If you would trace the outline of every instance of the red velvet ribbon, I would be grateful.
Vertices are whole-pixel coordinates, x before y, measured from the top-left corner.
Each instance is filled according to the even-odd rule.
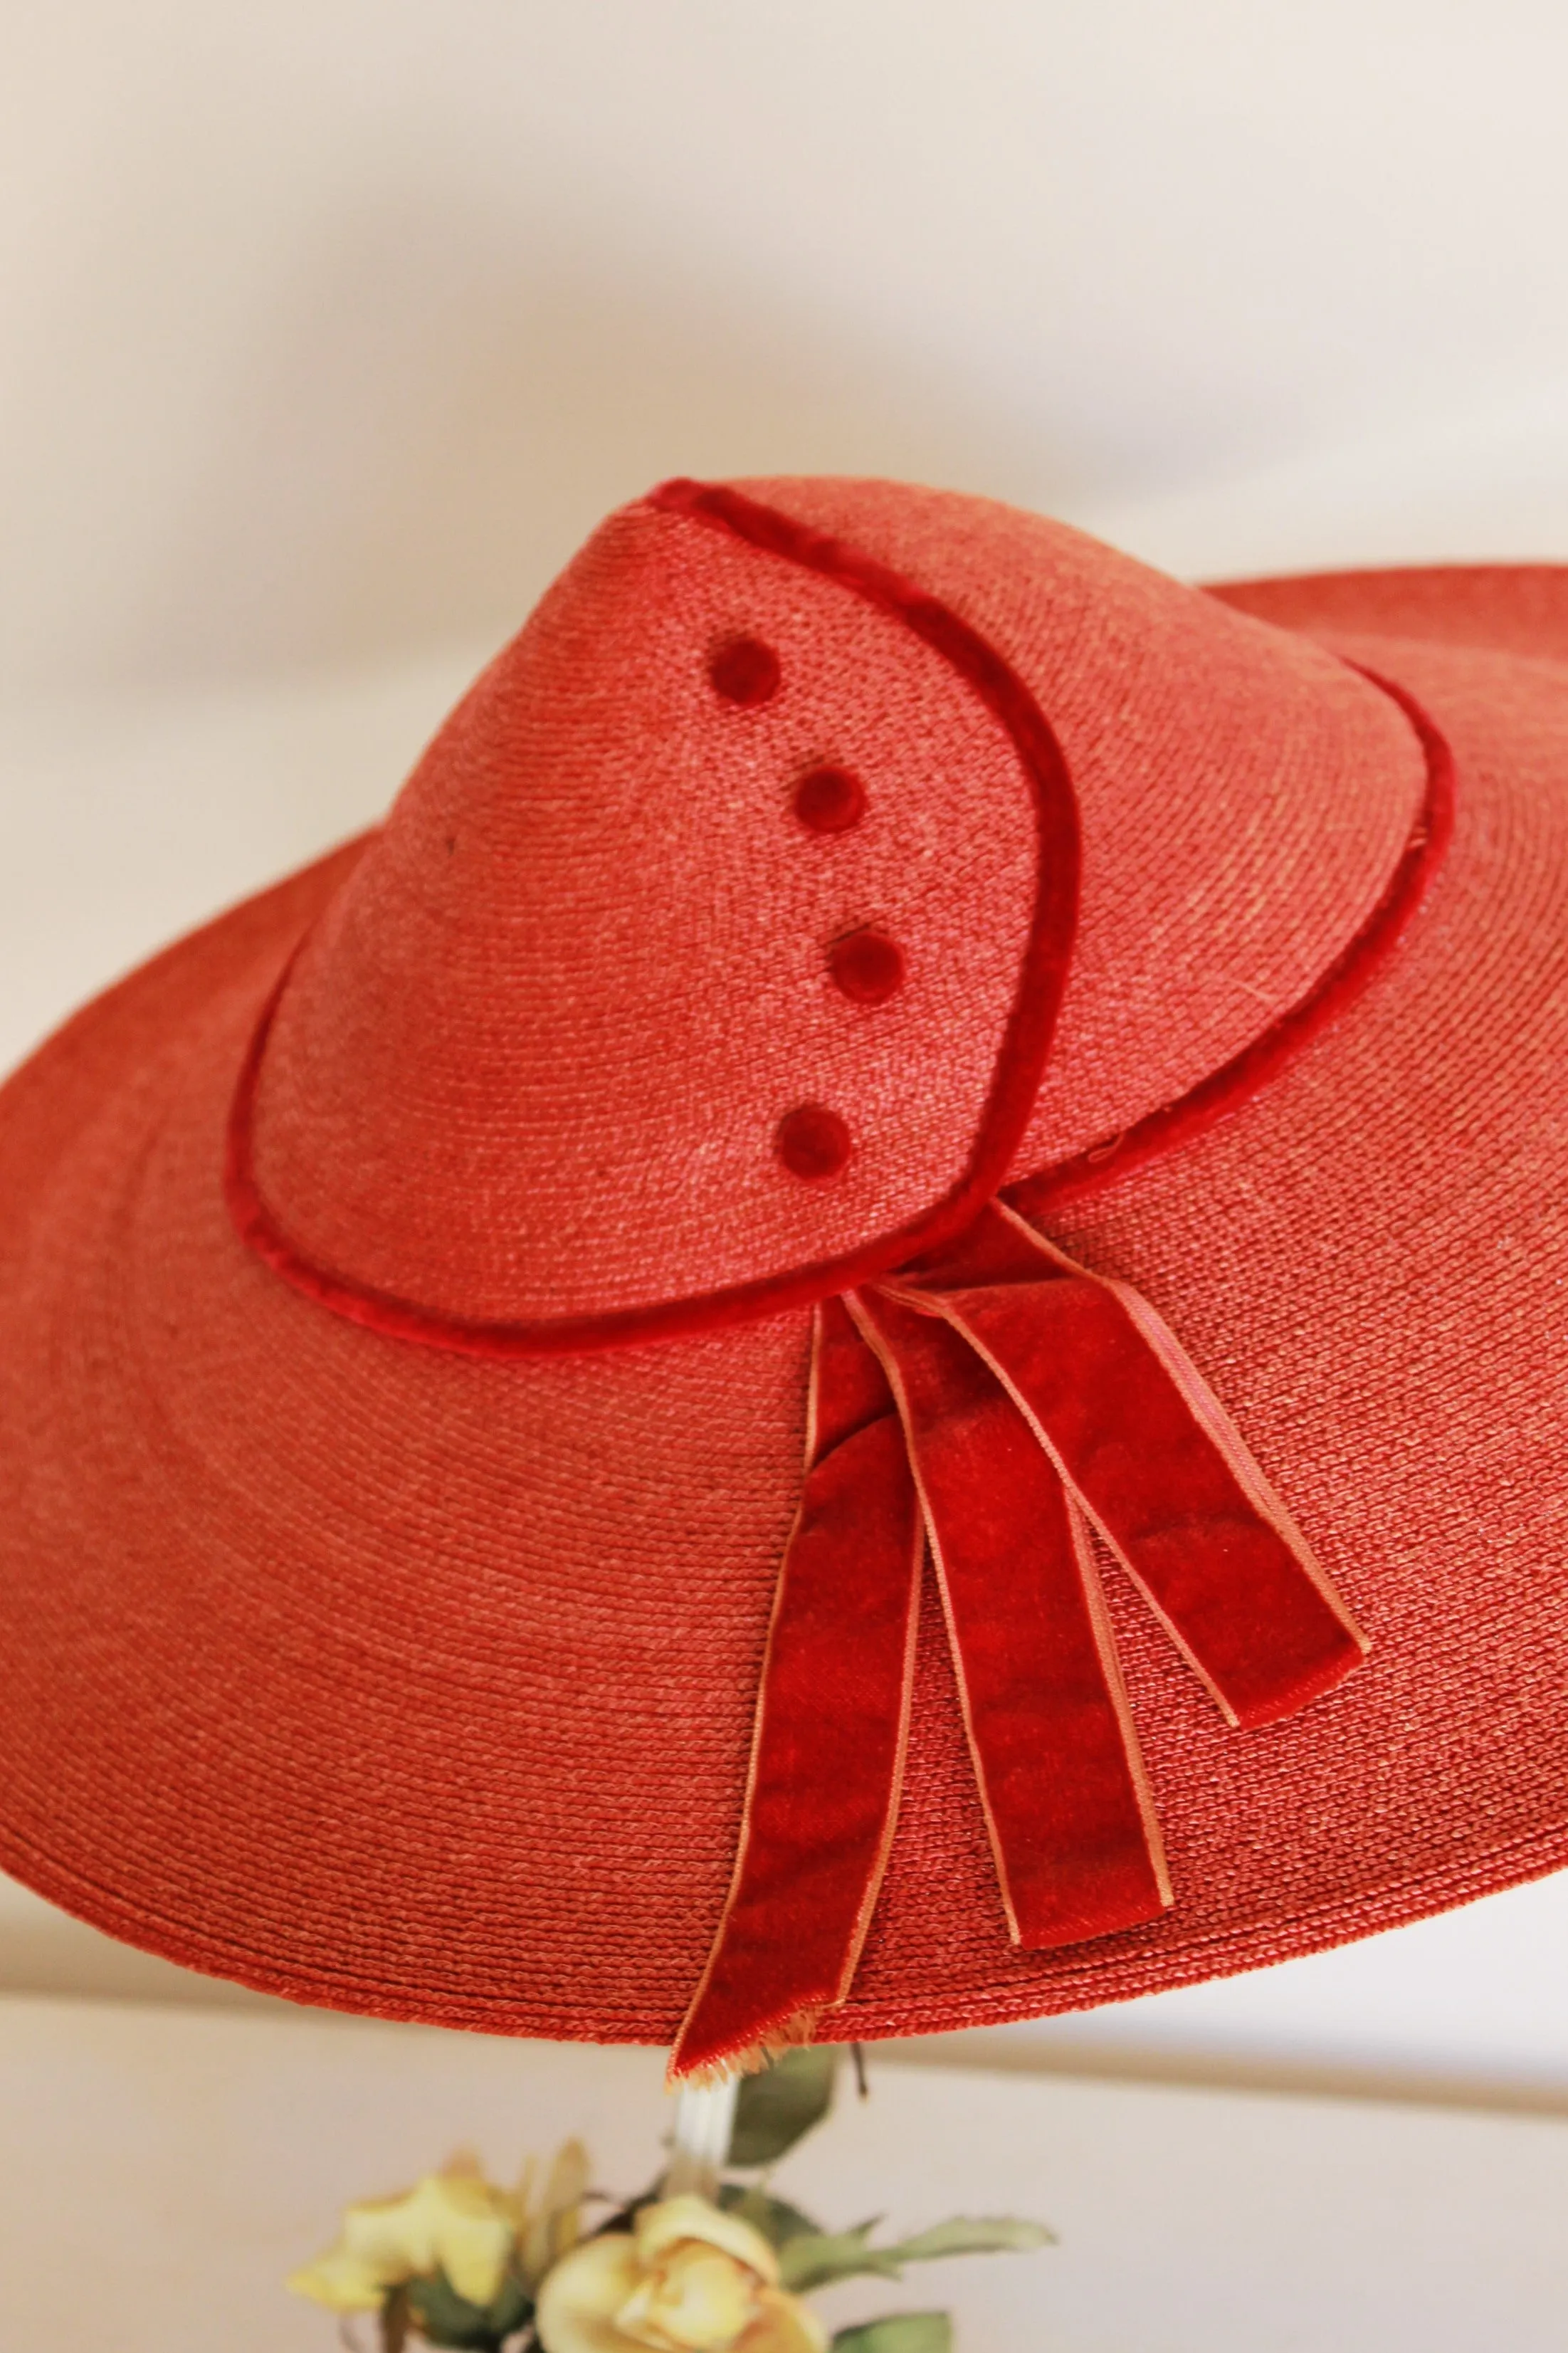
[[[933,1562],[1009,1934],[1022,1948],[1064,1946],[1155,1920],[1173,1896],[1088,1534],[1099,1531],[1232,1725],[1258,1725],[1298,1710],[1358,1665],[1368,1646],[1213,1395],[1156,1314],[1133,1290],[1082,1270],[1005,1206],[993,1204],[950,1254],[819,1306],[816,1324],[805,1490],[781,1569],[763,1674],[740,1846],[731,1891],[709,1962],[674,2052],[671,2073],[692,2076],[801,2037],[849,1990],[885,1867],[900,1797],[924,1546]]]

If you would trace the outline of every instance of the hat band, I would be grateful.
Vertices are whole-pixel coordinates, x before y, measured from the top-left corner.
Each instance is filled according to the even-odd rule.
[[[1220,1406],[1156,1313],[1131,1288],[1086,1271],[1007,1209],[993,1207],[943,1262],[817,1310],[805,1488],[780,1573],[761,1687],[737,1862],[711,1956],[670,2062],[673,2076],[697,2075],[805,2037],[849,1991],[889,1850],[902,1781],[925,1543],[936,1571],[969,1746],[1012,1943],[1028,1950],[1069,1945],[1153,1921],[1174,1899],[1087,1528],[1107,1542],[1232,1725],[1255,1726],[1294,1713],[1358,1666],[1369,1646]]]

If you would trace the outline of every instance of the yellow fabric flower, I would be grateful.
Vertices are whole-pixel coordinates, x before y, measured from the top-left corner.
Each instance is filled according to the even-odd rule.
[[[341,2313],[378,2310],[392,2288],[442,2271],[458,2295],[479,2306],[489,2306],[500,2290],[515,2242],[517,2221],[512,2202],[475,2171],[453,2170],[426,2177],[403,2196],[352,2205],[344,2212],[339,2241],[326,2254],[289,2278],[289,2288]]]
[[[809,2307],[779,2287],[777,2259],[766,2240],[748,2223],[694,2195],[683,2195],[641,2210],[632,2232],[608,2232],[581,2244],[551,2270],[540,2292],[535,2325],[546,2353],[825,2353],[826,2333]]]

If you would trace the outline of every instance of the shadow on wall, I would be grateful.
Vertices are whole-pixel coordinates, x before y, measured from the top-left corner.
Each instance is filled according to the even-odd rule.
[[[1223,2014],[1205,2030],[1181,2021],[1178,1997],[1175,2019],[1162,2017],[1170,1997],[1082,2018],[1071,2016],[1006,2029],[916,2038],[875,2048],[878,2065],[960,2067],[994,2073],[1183,2085],[1568,2117],[1568,2076],[1560,2068],[1435,2063],[1390,2049],[1360,2050],[1280,2032],[1256,2038],[1224,2031]],[[0,1998],[28,1995],[300,2016],[301,2006],[189,1971],[122,1945],[57,1910],[14,1882],[0,1877]],[[351,2028],[370,2022],[333,2013],[335,2022]],[[442,2030],[405,2028],[405,2034],[440,2033]]]
[[[214,1979],[205,1978],[114,1941],[58,1910],[15,1882],[0,1876],[0,1995],[43,1994],[141,2001],[172,2001],[225,2008],[257,2008],[285,2012],[295,2006]]]
[[[571,250],[542,227],[537,242],[453,207],[442,195],[316,221],[269,307],[258,302],[243,321],[249,350],[223,355],[224,396],[198,403],[197,444],[166,465],[167,501],[140,514],[141,546],[110,546],[100,579],[75,586],[100,611],[83,615],[85,643],[100,649],[101,686],[230,679],[288,668],[364,663],[451,639],[494,641],[507,635],[605,512],[670,473],[871,472],[1050,500],[1037,459],[984,417],[955,411],[952,388],[912,381],[909,359],[858,343],[842,320],[784,315],[756,290],[643,283],[605,254]],[[134,596],[113,575],[135,558],[143,576]]]

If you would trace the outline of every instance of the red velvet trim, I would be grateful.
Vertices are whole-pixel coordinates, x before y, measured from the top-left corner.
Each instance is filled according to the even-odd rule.
[[[830,977],[846,998],[867,1007],[878,1007],[887,1002],[902,988],[905,978],[905,958],[897,942],[885,933],[868,927],[848,934],[833,944],[827,960]]]
[[[839,1173],[853,1155],[853,1139],[844,1120],[830,1108],[817,1104],[803,1104],[781,1118],[774,1135],[775,1149],[782,1165],[796,1176],[806,1181],[823,1181]]]
[[[907,1454],[887,1381],[837,1300],[816,1311],[807,1479],[781,1571],[763,1675],[740,1845],[731,1892],[712,1952],[671,2058],[671,2075],[700,2074],[770,2043],[802,2039],[819,2011],[847,1993],[885,1868],[901,1785],[918,1614],[922,1536]]]
[[[1049,1456],[1007,1392],[955,1329],[884,1295],[870,1293],[856,1302],[857,1318],[881,1356],[900,1408],[945,1610],[965,1725],[1013,1942],[1027,1947],[1051,1947],[1098,1936],[1157,1918],[1172,1899],[1155,1818],[1081,1516]]]
[[[849,830],[861,821],[867,804],[867,790],[858,777],[841,767],[823,765],[809,771],[796,785],[793,803],[795,816],[804,828],[814,834],[830,838]]]
[[[1067,977],[1077,922],[1080,849],[1076,794],[1056,736],[1027,688],[998,651],[946,606],[871,558],[729,489],[674,480],[650,493],[649,501],[826,577],[909,628],[970,686],[1011,737],[1034,801],[1037,824],[1037,896],[1016,987],[968,1163],[958,1181],[929,1212],[841,1257],[700,1296],[604,1314],[495,1323],[443,1315],[310,1261],[294,1245],[260,1194],[254,1174],[254,1107],[267,1039],[288,974],[264,1012],[239,1079],[229,1124],[225,1187],[234,1222],[246,1244],[293,1287],[349,1319],[394,1336],[486,1357],[537,1356],[595,1350],[731,1326],[842,1293],[962,1232],[1000,1186],[1023,1135],[1037,1093]]]
[[[1423,747],[1427,775],[1423,806],[1384,892],[1367,921],[1307,996],[1288,1010],[1245,1050],[1175,1102],[1159,1108],[1123,1131],[1006,1188],[1005,1199],[1028,1218],[1100,1189],[1131,1170],[1191,1140],[1258,1094],[1265,1084],[1360,994],[1397,944],[1443,858],[1453,832],[1456,778],[1452,754],[1445,739],[1415,699],[1402,686],[1361,664],[1350,664],[1392,699],[1407,716]]]
[[[755,708],[772,699],[781,684],[781,665],[773,649],[755,638],[742,637],[721,644],[710,659],[709,675],[715,691],[722,699],[742,708]]]
[[[908,1301],[944,1318],[979,1352],[1016,1400],[1079,1499],[1231,1721],[1251,1727],[1290,1714],[1341,1681],[1360,1663],[1367,1645],[1212,1394],[1151,1306],[1126,1286],[1089,1274],[1004,1208],[989,1209],[949,1267],[923,1273]]]

